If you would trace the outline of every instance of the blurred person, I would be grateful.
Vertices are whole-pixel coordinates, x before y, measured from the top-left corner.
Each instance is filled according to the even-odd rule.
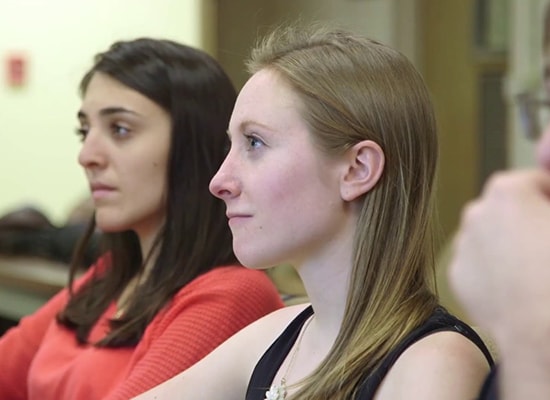
[[[34,205],[26,205],[15,208],[0,217],[0,257],[7,258],[30,258],[49,261],[62,264],[70,264],[71,259],[79,240],[86,231],[89,220],[93,214],[93,210],[88,207],[89,199],[75,205],[64,224],[56,224],[51,221],[44,212]],[[81,257],[81,269],[87,268],[98,256],[97,250],[100,234],[97,230],[90,236],[88,245]]]
[[[544,22],[543,55],[543,96],[531,93],[522,93],[517,98],[524,131],[530,139],[538,139],[536,158],[538,163],[532,169],[514,170],[497,173],[489,179],[480,197],[465,207],[459,231],[455,240],[454,254],[449,271],[451,285],[471,318],[492,336],[498,349],[499,364],[488,377],[479,399],[486,400],[505,400],[522,399],[537,400],[550,398],[550,314],[548,307],[550,303],[550,248],[549,244],[550,236],[550,123],[547,117],[550,104],[548,96],[550,88],[550,7],[546,7]]]

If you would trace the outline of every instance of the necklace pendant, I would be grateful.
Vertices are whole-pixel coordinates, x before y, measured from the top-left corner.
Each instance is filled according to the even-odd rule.
[[[279,385],[273,385],[269,388],[271,389],[265,393],[265,399],[263,400],[284,400],[286,397],[287,392],[286,391],[286,386],[284,378]]]

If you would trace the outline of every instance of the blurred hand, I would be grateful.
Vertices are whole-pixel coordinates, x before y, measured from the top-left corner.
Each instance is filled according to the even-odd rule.
[[[491,333],[498,344],[506,343],[517,339],[533,344],[550,341],[550,252],[550,172],[542,170],[535,170],[499,173],[490,179],[481,197],[470,204],[464,210],[460,228],[454,243],[454,252],[449,271],[450,285],[472,319]]]

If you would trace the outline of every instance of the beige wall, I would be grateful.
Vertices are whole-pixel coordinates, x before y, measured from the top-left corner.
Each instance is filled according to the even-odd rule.
[[[334,24],[374,38],[399,49],[415,62],[417,57],[416,40],[416,0],[377,0],[361,1],[339,0],[218,0],[218,58],[239,88],[243,85],[247,78],[243,63],[256,38],[272,26],[299,19],[306,21],[329,21]]]
[[[69,208],[88,192],[84,176],[76,161],[79,143],[74,131],[79,100],[77,90],[79,79],[90,65],[93,55],[105,49],[112,41],[146,35],[173,39],[210,50],[215,48],[215,35],[210,33],[214,26],[215,0],[92,0],[0,0],[0,63],[10,54],[22,52],[29,61],[28,81],[22,88],[11,88],[6,83],[3,64],[0,73],[0,215],[22,204],[33,204],[42,208],[55,221],[62,222]]]
[[[479,57],[473,44],[473,25],[475,0],[419,0],[420,30],[418,37],[420,47],[419,63],[433,97],[440,130],[440,144],[441,154],[438,201],[441,223],[445,238],[456,229],[463,205],[478,194],[480,153],[478,145],[480,114],[481,110],[478,85],[481,72],[496,66]],[[507,44],[507,56],[503,65],[498,66],[506,71],[506,81],[502,95],[507,105],[508,117],[508,132],[503,135],[507,140],[507,167],[512,168],[534,165],[534,144],[523,137],[518,121],[517,110],[513,96],[520,91],[540,85],[541,69],[541,42],[543,9],[548,0],[509,0],[509,30]],[[504,0],[492,0],[500,3]]]
[[[443,232],[443,240],[456,229],[461,209],[466,201],[475,196],[477,188],[478,160],[477,136],[478,132],[478,95],[476,87],[476,74],[473,47],[473,8],[474,0],[453,1],[449,0],[420,0],[422,21],[420,38],[422,45],[421,58],[423,67],[422,72],[432,95],[438,123],[440,147],[440,163],[438,193],[438,204],[440,221]]]

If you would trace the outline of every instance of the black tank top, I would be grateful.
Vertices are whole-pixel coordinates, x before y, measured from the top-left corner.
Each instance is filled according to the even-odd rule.
[[[488,375],[482,387],[478,400],[499,400],[498,385],[498,365],[491,369],[491,371]]]
[[[489,365],[493,367],[493,359],[488,349],[475,331],[463,322],[448,313],[443,307],[436,309],[426,322],[406,336],[385,358],[379,368],[362,382],[355,400],[371,400],[374,396],[383,379],[402,353],[415,342],[433,333],[441,331],[452,331],[460,333],[478,346],[488,360]],[[273,343],[258,362],[253,372],[247,389],[246,400],[264,400],[266,391],[270,388],[277,372],[293,346],[305,321],[314,313],[310,305],[300,313],[289,325],[285,330]]]

